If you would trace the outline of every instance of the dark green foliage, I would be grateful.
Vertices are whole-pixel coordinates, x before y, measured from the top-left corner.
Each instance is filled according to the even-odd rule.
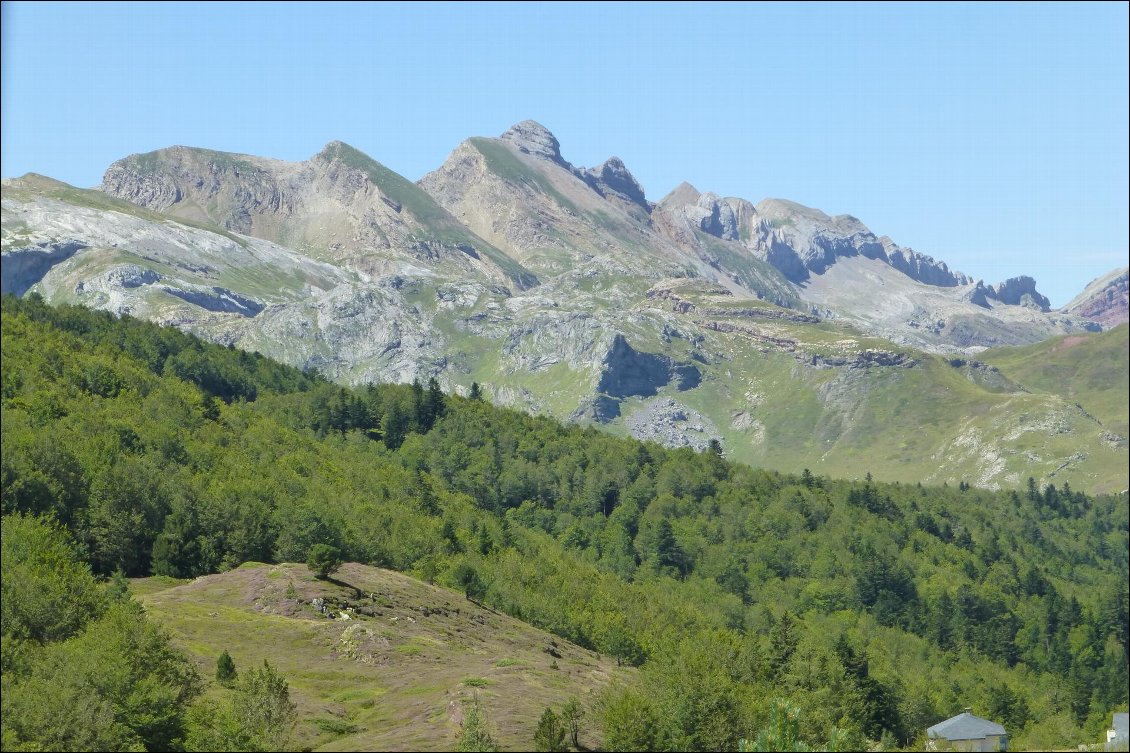
[[[325,579],[338,570],[342,563],[340,550],[336,547],[324,544],[315,544],[310,549],[307,556],[307,567],[320,579]]]
[[[1061,709],[1065,721],[1042,745],[1070,745],[1079,727],[1126,703],[1128,516],[1126,495],[1095,497],[1052,485],[1009,491],[838,481],[806,474],[795,477],[729,463],[714,453],[664,448],[497,408],[481,400],[442,395],[437,383],[346,389],[260,358],[130,319],[3,298],[0,471],[4,524],[4,679],[49,671],[56,647],[117,607],[76,552],[99,574],[195,576],[252,561],[299,561],[318,545],[337,548],[343,559],[405,570],[640,669],[638,685],[613,692],[595,707],[608,749],[729,748],[743,735],[770,727],[768,698],[781,695],[800,710],[798,735],[805,746],[821,747],[833,740],[893,737],[903,745],[962,705],[985,705],[1008,721],[1013,739],[1044,729],[1034,710]],[[240,741],[234,704],[192,716],[231,720],[231,728],[191,723],[195,741]],[[99,745],[125,746],[136,732],[94,725]],[[5,729],[32,729],[21,706]],[[99,695],[85,713],[102,715],[113,704]]]
[[[485,592],[485,587],[478,573],[473,566],[463,561],[453,572],[453,582],[462,589],[467,599],[476,602],[481,600]]]
[[[200,680],[188,660],[169,645],[166,635],[147,621],[138,604],[120,600],[76,638],[51,644],[38,653],[33,664],[13,676],[6,671],[2,713],[6,748],[12,743],[34,750],[65,751],[94,750],[169,750],[184,736],[185,710],[200,691]]]
[[[676,539],[669,520],[664,517],[659,523],[655,533],[654,558],[656,565],[661,571],[668,572],[678,577],[685,576],[687,568],[687,556]]]
[[[565,743],[566,731],[556,714],[548,706],[544,711],[538,722],[533,739],[534,751],[553,753],[568,750]]]
[[[224,750],[237,751],[285,751],[297,720],[295,704],[290,701],[288,682],[265,660],[262,668],[254,669],[244,674],[225,695],[199,702],[190,710],[185,749],[200,751]]]
[[[237,671],[233,660],[228,652],[224,650],[217,660],[215,675],[216,680],[224,685],[229,685],[237,678]]]
[[[3,517],[0,537],[2,544],[0,590],[0,627],[4,636],[44,643],[66,639],[76,634],[92,619],[97,619],[108,605],[108,599],[80,558],[80,552],[71,542],[68,533],[49,521],[19,514]]]

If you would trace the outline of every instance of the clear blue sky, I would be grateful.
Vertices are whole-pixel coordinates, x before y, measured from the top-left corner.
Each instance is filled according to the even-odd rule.
[[[550,4],[177,4],[3,4],[2,33],[2,174],[38,172],[81,186],[96,186],[107,164],[127,154],[180,144],[296,160],[315,154],[328,140],[344,139],[412,180],[435,168],[466,136],[499,134],[516,121],[532,117],[553,130],[573,164],[592,165],[617,154],[656,200],[685,179],[703,190],[752,199],[781,197],[862,219],[871,229],[990,283],[1028,273],[1058,306],[1100,274],[1128,262],[1128,4],[1082,4]]]

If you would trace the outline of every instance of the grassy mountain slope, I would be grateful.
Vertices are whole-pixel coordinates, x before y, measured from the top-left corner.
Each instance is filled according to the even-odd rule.
[[[347,563],[328,582],[315,579],[304,565],[246,563],[237,569],[184,582],[159,577],[135,581],[133,586],[151,618],[172,632],[175,642],[195,660],[203,677],[212,675],[218,655],[227,650],[239,668],[254,668],[267,660],[286,676],[301,719],[293,743],[303,750],[452,750],[465,706],[476,697],[503,749],[529,749],[538,717],[545,707],[560,708],[574,695],[591,708],[595,696],[612,680],[630,680],[635,670],[615,667],[617,663],[488,608],[478,606],[457,593],[388,570]],[[329,619],[311,605],[315,597],[358,605],[350,620]],[[600,746],[597,731],[589,725],[581,739],[592,749]]]
[[[684,331],[695,326],[708,337],[691,348],[685,339],[665,344],[640,338],[638,348],[678,353],[693,364],[693,353],[706,355],[700,387],[686,391],[663,386],[657,398],[631,398],[622,408],[627,420],[613,422],[614,429],[628,431],[634,414],[661,400],[674,400],[709,419],[729,458],[797,473],[804,468],[834,476],[858,478],[869,472],[882,479],[1018,488],[1032,475],[1042,484],[1067,482],[1092,491],[1120,491],[1128,480],[1125,447],[1111,444],[1106,418],[1077,405],[1078,398],[1066,393],[1030,392],[1011,371],[995,369],[973,359],[938,356],[865,335],[841,323],[818,320],[767,304],[714,293],[699,283],[683,282],[662,291],[644,303],[652,309],[678,312],[667,327]],[[1079,373],[1058,370],[1055,378],[1068,385],[1079,379],[1081,388],[1115,418],[1126,411],[1126,362],[1119,360],[1119,347],[1125,347],[1125,329],[1099,336],[1097,353]],[[1074,363],[1071,355],[1063,354],[1062,364]]]
[[[470,231],[417,186],[348,144],[335,141],[305,162],[290,162],[183,147],[173,147],[120,160],[109,167],[102,182],[102,192],[169,215],[193,219],[291,247],[305,254],[370,271],[389,264],[418,264],[525,286],[537,280],[519,264]]]
[[[1080,406],[1099,421],[1107,432],[1119,436],[1108,440],[1125,447],[1129,435],[1127,395],[1130,391],[1127,364],[1130,359],[1130,326],[1123,324],[1104,333],[1065,336],[1024,347],[995,349],[981,353],[980,358],[996,366],[1007,376],[1031,391],[1059,396]]]

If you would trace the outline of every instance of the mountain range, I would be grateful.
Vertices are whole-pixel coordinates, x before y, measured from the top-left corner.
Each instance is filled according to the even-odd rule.
[[[1054,311],[1029,276],[987,285],[871,230],[852,215],[833,216],[786,200],[723,197],[683,183],[656,203],[616,156],[590,169],[566,161],[556,138],[540,124],[525,120],[496,138],[468,138],[438,168],[414,183],[346,144],[334,141],[305,162],[291,162],[179,146],[124,158],[108,167],[99,190],[86,190],[33,174],[3,182],[1,290],[143,317],[312,370],[347,384],[435,378],[446,388],[464,392],[475,382],[496,402],[661,442],[702,448],[717,439],[729,457],[785,470],[898,480],[1019,486],[1029,477],[1102,492],[1127,486],[1127,269],[1097,279],[1067,306]]]

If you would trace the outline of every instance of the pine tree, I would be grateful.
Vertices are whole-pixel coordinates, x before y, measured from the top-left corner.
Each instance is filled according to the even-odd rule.
[[[540,752],[553,753],[566,750],[565,741],[566,732],[557,716],[548,706],[544,711],[538,723],[534,737],[534,749]]]
[[[444,395],[437,380],[433,377],[429,379],[427,391],[424,397],[424,410],[426,421],[425,431],[430,431],[438,419],[443,416],[446,410],[445,399]]]
[[[499,750],[497,745],[487,730],[486,718],[480,707],[477,698],[473,703],[466,708],[460,731],[458,735],[455,750],[462,752],[469,752],[482,751],[489,752]]]
[[[237,678],[237,671],[234,662],[229,654],[226,650],[218,657],[215,675],[217,681],[224,685],[229,685]]]

